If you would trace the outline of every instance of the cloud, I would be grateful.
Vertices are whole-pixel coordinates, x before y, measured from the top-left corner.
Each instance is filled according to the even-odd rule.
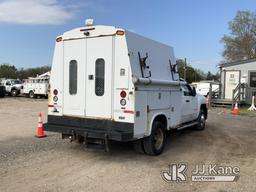
[[[74,12],[75,6],[70,5],[66,6],[62,4],[56,0],[0,0],[0,22],[4,23],[23,24],[33,25],[34,24],[41,25],[46,24],[55,25],[62,24],[71,19],[75,16]]]

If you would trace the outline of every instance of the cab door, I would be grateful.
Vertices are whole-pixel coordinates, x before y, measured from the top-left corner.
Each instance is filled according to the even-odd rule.
[[[5,83],[6,92],[11,92],[11,89],[12,85],[10,80],[7,80]]]
[[[182,85],[181,88],[183,93],[182,94],[182,107],[181,112],[182,118],[181,122],[184,123],[192,121],[196,119],[197,117],[198,108],[198,104],[197,97],[193,96],[192,92],[192,88],[187,84],[186,85]]]
[[[85,116],[85,97],[86,97],[85,93],[86,87],[85,83],[86,63],[86,39],[79,39],[73,40],[64,41],[64,73],[63,77],[64,91],[63,96],[64,94],[63,113],[65,115],[69,115],[83,117]]]
[[[87,57],[86,94],[86,116],[90,118],[105,118],[109,119],[112,118],[112,87],[113,81],[112,83],[113,55],[113,36],[107,36],[103,37],[87,38]]]

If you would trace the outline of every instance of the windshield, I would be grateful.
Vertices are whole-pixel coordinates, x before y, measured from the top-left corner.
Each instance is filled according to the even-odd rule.
[[[12,80],[11,83],[14,84],[21,84],[21,81],[17,80]]]

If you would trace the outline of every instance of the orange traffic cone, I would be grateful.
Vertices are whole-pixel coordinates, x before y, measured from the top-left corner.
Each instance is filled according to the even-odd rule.
[[[238,107],[238,101],[236,100],[235,106],[233,111],[232,114],[235,115],[239,115],[240,113]]]
[[[38,126],[37,133],[36,137],[40,138],[45,137],[47,136],[44,134],[43,124],[42,119],[42,113],[39,113],[38,116]]]

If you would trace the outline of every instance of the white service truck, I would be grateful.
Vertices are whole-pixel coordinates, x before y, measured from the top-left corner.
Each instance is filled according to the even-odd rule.
[[[193,126],[199,130],[204,130],[207,117],[207,111],[205,98],[199,95],[185,82],[180,80],[177,71],[173,48],[163,44],[136,34],[127,30],[110,26],[94,25],[92,20],[86,20],[86,26],[69,31],[57,37],[51,73],[48,112],[48,121],[44,126],[45,130],[62,133],[62,138],[66,138],[87,144],[91,142],[102,142],[108,151],[108,140],[125,141],[132,141],[136,150],[151,155],[161,154],[164,148],[166,139],[166,132],[171,129],[181,129]]]
[[[193,87],[195,87],[197,93],[202,95],[206,97],[209,95],[211,83],[212,83],[212,93],[214,93],[216,95],[219,89],[219,84],[214,84],[214,82],[212,81],[202,81],[200,82],[192,82],[191,85]]]
[[[36,77],[32,78],[33,77],[26,79],[24,83],[23,84],[23,88],[21,92],[23,94],[29,97],[30,98],[35,98],[39,96],[43,97],[47,97],[48,93],[49,79],[49,77]]]
[[[17,96],[21,93],[21,89],[23,88],[22,82],[20,80],[16,79],[2,79],[1,82],[2,85],[5,86],[5,93],[12,96],[16,97]]]

